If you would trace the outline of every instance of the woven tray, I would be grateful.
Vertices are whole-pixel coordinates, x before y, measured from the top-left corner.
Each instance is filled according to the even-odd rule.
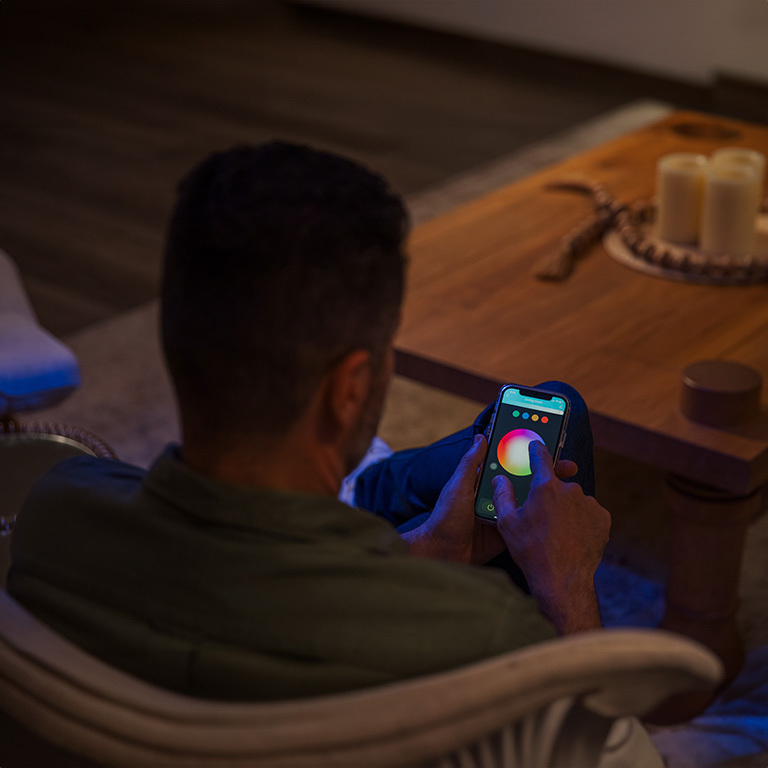
[[[648,205],[634,208],[631,215],[622,217],[616,222],[617,226],[606,233],[603,238],[603,244],[608,254],[621,264],[643,273],[662,278],[694,283],[720,285],[743,285],[768,282],[768,214],[761,213],[756,220],[756,235],[754,252],[745,256],[706,256],[700,249],[690,246],[678,246],[658,238],[655,229],[655,206]]]

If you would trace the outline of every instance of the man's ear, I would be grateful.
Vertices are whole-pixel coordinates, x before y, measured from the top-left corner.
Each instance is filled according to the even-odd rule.
[[[345,432],[357,426],[362,411],[366,405],[373,381],[371,353],[367,350],[357,349],[346,355],[328,374],[327,387],[327,399],[328,417],[335,426]]]

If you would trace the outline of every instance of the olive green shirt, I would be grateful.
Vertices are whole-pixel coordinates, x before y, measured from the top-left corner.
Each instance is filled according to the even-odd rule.
[[[258,490],[222,483],[196,473],[182,463],[171,446],[148,472],[119,462],[83,457],[62,462],[37,483],[16,522],[8,589],[26,607],[71,640],[107,662],[164,687],[201,697],[260,700],[310,696],[370,686],[463,665],[555,635],[534,604],[500,571],[414,558],[389,523],[330,497]]]

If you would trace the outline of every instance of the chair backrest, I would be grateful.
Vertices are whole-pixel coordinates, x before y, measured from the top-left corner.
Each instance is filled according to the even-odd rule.
[[[83,430],[65,425],[40,422],[24,423],[15,421],[9,424],[0,423],[0,530],[0,588],[4,588],[10,563],[10,543],[14,522],[31,487],[42,474],[57,463],[68,458],[81,455],[115,458],[114,452],[99,437]]]
[[[714,655],[696,643],[658,630],[608,630],[556,639],[456,670],[368,690],[303,700],[249,704],[201,700],[170,692],[134,678],[91,657],[38,621],[7,593],[0,593],[0,708],[43,740],[102,765],[141,765],[278,768],[310,766],[358,767],[421,765],[460,766],[523,766],[596,765],[614,719],[645,713],[672,694],[714,687],[721,677],[721,667]],[[3,739],[7,746],[13,739],[13,729],[5,725]]]

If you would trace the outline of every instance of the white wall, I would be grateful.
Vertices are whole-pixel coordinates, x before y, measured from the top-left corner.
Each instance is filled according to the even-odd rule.
[[[314,0],[351,11],[387,17],[483,38],[513,43],[542,50],[625,67],[697,83],[709,83],[717,72],[768,83],[768,0]]]

